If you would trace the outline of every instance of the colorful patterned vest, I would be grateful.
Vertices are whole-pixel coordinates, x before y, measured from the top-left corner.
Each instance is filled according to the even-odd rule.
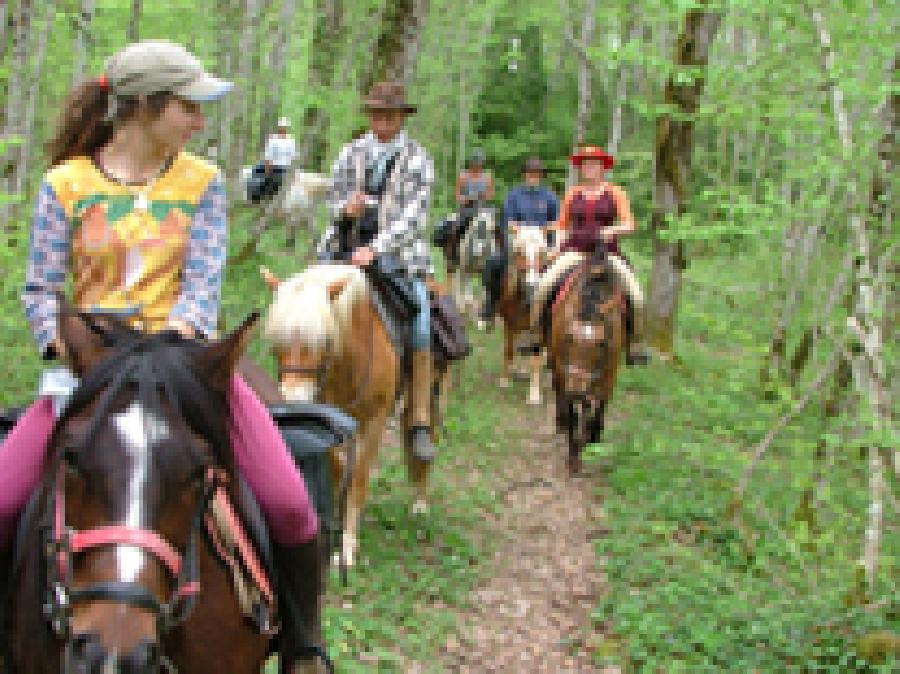
[[[56,167],[48,173],[47,178],[71,223],[71,269],[74,280],[73,299],[75,305],[84,310],[110,310],[128,313],[136,327],[154,332],[164,326],[179,295],[192,219],[200,201],[218,171],[216,167],[187,153],[181,153],[152,185],[144,186],[127,186],[110,179],[87,157],[74,158]]]

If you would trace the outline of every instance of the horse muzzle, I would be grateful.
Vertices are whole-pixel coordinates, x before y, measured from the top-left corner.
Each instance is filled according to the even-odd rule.
[[[575,366],[567,366],[564,372],[564,390],[571,396],[581,398],[589,398],[593,385],[597,379],[596,375],[592,372],[583,368]]]
[[[128,653],[108,652],[101,643],[99,636],[92,631],[75,635],[67,645],[63,667],[63,674],[168,674],[176,671],[170,661],[162,655],[162,650],[159,644],[148,640],[141,641]]]

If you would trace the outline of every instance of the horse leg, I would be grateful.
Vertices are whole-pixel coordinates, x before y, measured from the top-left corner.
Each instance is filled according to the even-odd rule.
[[[366,501],[369,477],[372,464],[377,454],[386,422],[387,410],[379,410],[377,414],[366,422],[357,437],[357,450],[348,499],[344,531],[342,537],[342,547],[345,564],[349,567],[354,566],[358,543],[358,532],[359,518]]]
[[[514,346],[515,334],[511,328],[507,325],[504,330],[504,354],[503,358],[501,376],[498,382],[499,388],[510,388],[512,384],[511,381],[511,367],[513,362],[514,352]]]
[[[568,405],[568,422],[567,426],[568,448],[567,466],[571,476],[577,475],[581,471],[582,465],[581,452],[582,448],[581,439],[581,428],[580,427],[583,422],[581,418],[583,411],[577,408],[575,404],[571,402]]]
[[[539,352],[529,357],[530,371],[530,383],[528,399],[527,401],[528,405],[537,406],[541,404],[541,392],[540,388],[541,378],[541,370],[543,362],[543,354],[540,350]]]

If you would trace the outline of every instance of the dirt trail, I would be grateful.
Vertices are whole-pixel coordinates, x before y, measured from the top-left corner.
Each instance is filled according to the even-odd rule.
[[[521,402],[511,410],[510,428],[534,428],[517,447],[512,447],[498,481],[499,515],[486,517],[483,535],[497,537],[497,552],[485,569],[483,583],[473,592],[471,611],[461,616],[462,635],[448,639],[442,657],[446,671],[466,673],[503,672],[560,674],[590,672],[617,673],[615,668],[604,669],[591,662],[592,641],[589,617],[603,589],[603,580],[590,538],[602,524],[602,512],[593,495],[594,477],[569,478],[564,463],[564,440],[553,432],[546,409],[531,410]]]

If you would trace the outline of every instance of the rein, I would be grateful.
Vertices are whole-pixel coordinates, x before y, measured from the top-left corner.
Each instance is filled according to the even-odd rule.
[[[184,549],[180,551],[157,532],[149,529],[112,524],[84,530],[76,530],[68,526],[65,489],[66,457],[61,451],[57,456],[56,474],[49,488],[51,522],[42,528],[45,570],[45,597],[43,612],[55,635],[66,642],[66,654],[71,654],[73,645],[73,611],[76,605],[93,602],[107,602],[135,607],[149,612],[155,617],[159,639],[189,619],[198,601],[200,590],[198,548],[207,515],[217,492],[222,489],[228,478],[223,468],[206,467],[203,491],[192,516]],[[82,452],[92,449],[92,443],[116,398],[129,385],[137,388],[136,398],[160,408],[160,389],[165,391],[174,406],[178,407],[178,398],[171,381],[162,374],[153,358],[153,347],[159,337],[137,338],[106,362],[108,380],[100,379],[94,385],[82,381],[82,388],[69,403],[71,410],[77,410],[89,403],[87,396],[99,393],[97,406],[76,448]],[[96,550],[123,546],[139,549],[158,562],[171,580],[172,591],[164,600],[139,582],[115,580],[92,583],[81,587],[74,586],[73,562],[77,556]],[[173,672],[172,664],[163,655],[161,662]],[[64,422],[72,411],[67,411],[63,418]]]
[[[205,516],[216,493],[224,483],[224,471],[211,468],[206,472],[204,491],[192,518],[186,545],[182,554],[155,531],[123,526],[106,526],[78,531],[66,526],[65,466],[60,462],[53,491],[53,520],[51,532],[46,532],[47,596],[44,606],[44,613],[57,637],[70,640],[72,609],[79,603],[102,601],[124,604],[150,611],[156,617],[159,636],[164,635],[185,622],[195,607],[200,590],[197,541],[203,529]],[[141,584],[134,582],[112,581],[95,583],[82,587],[72,587],[74,556],[93,550],[124,545],[139,548],[154,557],[167,571],[174,582],[174,589],[167,601],[163,601]]]

